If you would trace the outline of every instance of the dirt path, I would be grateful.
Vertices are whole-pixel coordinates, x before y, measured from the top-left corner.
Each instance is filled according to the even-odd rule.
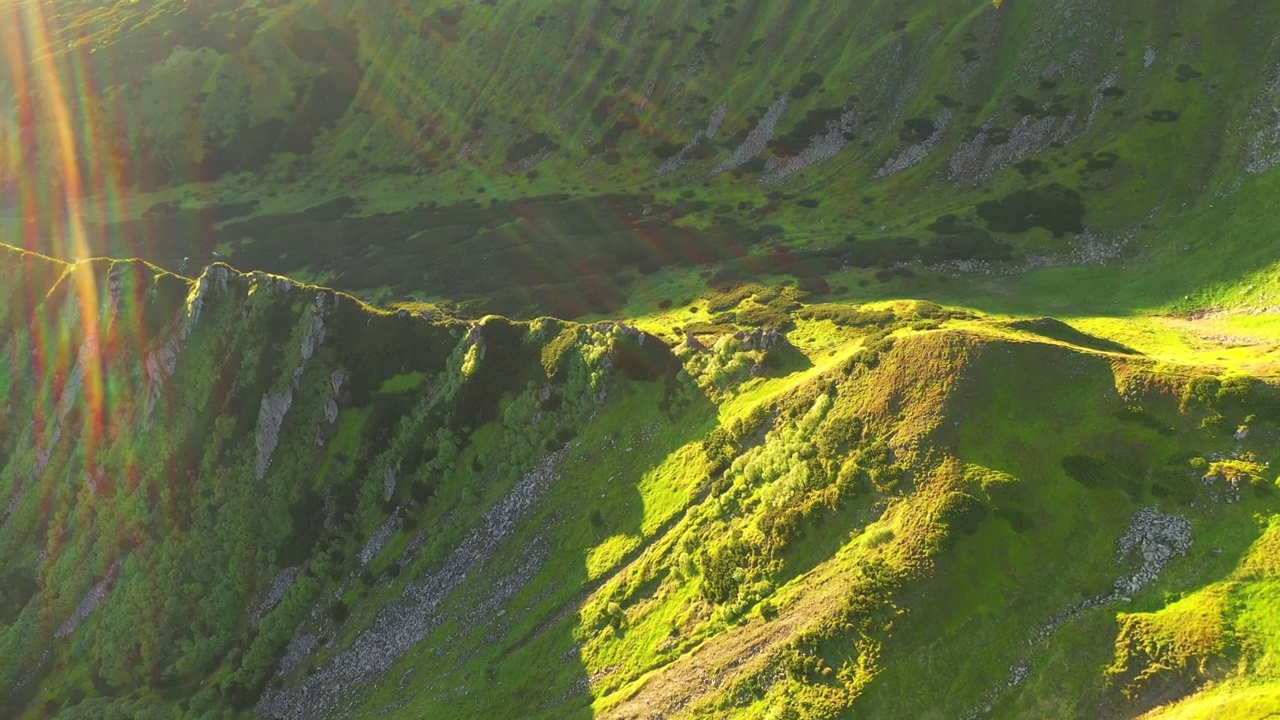
[[[671,663],[648,674],[633,697],[601,712],[600,717],[606,720],[642,720],[677,717],[686,713],[691,702],[706,697],[710,692],[761,670],[775,653],[798,634],[840,608],[852,582],[845,575],[832,572],[830,578],[810,577],[805,583],[806,590],[776,617],[768,622],[755,618],[746,624],[720,634]]]

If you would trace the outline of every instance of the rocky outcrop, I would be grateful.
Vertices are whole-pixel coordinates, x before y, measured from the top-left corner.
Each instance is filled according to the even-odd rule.
[[[308,326],[302,342],[300,352],[303,363],[311,359],[319,347],[325,340],[327,333],[325,322],[325,317],[327,306],[326,295],[323,291],[317,294]]]
[[[790,95],[783,94],[771,104],[757,125],[749,133],[741,145],[732,152],[730,156],[712,171],[710,175],[717,175],[737,168],[760,155],[767,148],[775,133],[777,125],[790,103]]]
[[[767,171],[760,181],[762,185],[780,182],[809,167],[835,157],[842,151],[854,136],[857,126],[858,110],[851,108],[845,111],[836,122],[829,123],[824,133],[813,136],[807,147],[798,154],[782,161]]]
[[[256,714],[266,717],[298,720],[329,715],[362,685],[384,676],[395,663],[444,622],[443,605],[471,574],[490,560],[506,540],[513,536],[530,511],[560,474],[555,470],[566,451],[547,455],[536,468],[524,476],[506,496],[487,512],[479,523],[447,557],[441,569],[407,586],[400,601],[388,604],[381,609],[371,627],[356,638],[350,648],[340,653],[327,665],[290,687],[266,693],[255,708]],[[289,663],[281,667],[298,667],[305,659],[307,653],[297,651],[308,645],[315,647],[314,637],[301,632],[287,655]]]
[[[292,406],[295,391],[299,385],[309,363],[327,336],[325,317],[328,308],[327,293],[321,292],[316,295],[315,302],[309,313],[299,349],[300,359],[293,371],[290,386],[282,391],[265,395],[262,401],[255,440],[258,453],[255,466],[257,480],[262,480],[270,466],[272,456],[279,442],[279,434],[285,418]],[[269,289],[276,292],[286,292],[297,287],[292,281],[272,276],[255,274],[255,282],[265,282]],[[337,420],[337,402],[330,400],[326,403],[325,414],[331,424]],[[336,396],[345,377],[336,371],[331,377]]]
[[[395,513],[382,524],[368,539],[359,554],[360,567],[367,567],[382,551],[388,542],[402,524],[402,519],[399,513]]]
[[[293,402],[293,394],[291,389],[284,392],[264,395],[261,405],[255,441],[258,453],[255,465],[256,479],[260,481],[264,478],[270,465],[272,456],[279,442],[279,434],[285,418]]]
[[[208,299],[219,294],[226,294],[229,288],[228,284],[231,276],[231,269],[223,264],[209,266],[197,280],[188,299],[186,315],[187,319],[186,326],[194,326],[200,319]],[[189,327],[184,332],[189,334]]]
[[[63,624],[55,634],[55,639],[63,639],[73,634],[101,603],[106,598],[114,584],[119,571],[119,561],[111,566],[104,578],[88,592],[77,606],[71,617]]]
[[[1117,579],[1114,593],[1118,596],[1131,596],[1153,582],[1166,565],[1175,557],[1186,555],[1192,544],[1191,522],[1182,516],[1163,513],[1154,508],[1146,508],[1135,513],[1131,526],[1119,542],[1119,556],[1123,558],[1137,555],[1142,563],[1134,574]]]
[[[265,596],[252,613],[250,619],[252,625],[256,626],[266,614],[276,607],[292,587],[302,569],[302,565],[283,569],[272,578]]]
[[[1243,128],[1248,134],[1248,141],[1245,149],[1244,168],[1246,172],[1256,175],[1262,174],[1280,165],[1280,63],[1268,70],[1266,85],[1251,105],[1249,115]]]
[[[1186,555],[1193,542],[1190,520],[1182,516],[1164,513],[1150,506],[1135,513],[1127,530],[1118,541],[1117,561],[1122,563],[1135,557],[1139,559],[1140,565],[1134,573],[1120,576],[1115,582],[1113,592],[1090,597],[1059,612],[1039,627],[1027,641],[1028,652],[1041,645],[1068,622],[1086,612],[1099,609],[1117,602],[1128,602],[1131,596],[1155,581],[1162,570],[1173,558]],[[974,720],[990,712],[994,704],[1010,690],[1019,686],[1031,675],[1033,664],[1029,656],[1011,666],[1006,680],[988,690],[979,706],[963,716],[965,720]]]
[[[343,372],[335,370],[331,375],[331,379],[332,395],[324,400],[324,412],[326,421],[331,425],[337,422],[340,412],[340,408],[338,401],[347,380],[347,376]]]
[[[961,145],[949,161],[948,179],[976,183],[985,182],[998,172],[1031,155],[1046,150],[1052,143],[1068,141],[1074,134],[1074,116],[1059,117],[1051,115],[1040,117],[1028,115],[1020,119],[997,141],[995,136],[1006,132],[997,128],[992,122],[988,122],[969,140]]]
[[[922,142],[910,144],[900,148],[876,171],[874,177],[878,179],[887,177],[902,172],[918,165],[939,146],[946,131],[950,125],[956,113],[955,108],[947,107],[940,111],[934,120],[935,129],[931,135]]]
[[[394,495],[397,485],[400,462],[398,462],[393,466],[388,466],[384,471],[383,502],[389,502]]]

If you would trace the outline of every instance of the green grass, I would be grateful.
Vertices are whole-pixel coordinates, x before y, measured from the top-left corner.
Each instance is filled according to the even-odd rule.
[[[878,0],[833,19],[823,6],[803,0],[730,9],[715,3],[674,16],[667,0],[647,0],[623,15],[597,9],[561,14],[548,2],[473,7],[441,26],[445,2],[429,2],[393,22],[360,2],[335,15],[305,2],[235,12],[234,2],[209,9],[217,30],[197,33],[177,6],[158,7],[147,24],[130,31],[130,9],[85,35],[88,15],[70,0],[55,8],[53,26],[95,53],[66,58],[77,67],[126,57],[134,78],[119,102],[147,156],[173,169],[176,184],[210,162],[193,156],[187,132],[171,132],[174,120],[192,113],[217,119],[224,131],[209,130],[208,146],[231,150],[250,143],[254,122],[278,116],[288,132],[316,130],[314,114],[337,113],[314,151],[301,157],[265,152],[263,168],[177,187],[144,188],[129,205],[103,197],[87,201],[95,252],[166,260],[203,256],[232,223],[215,226],[194,216],[165,248],[140,242],[145,227],[118,224],[158,202],[179,200],[186,209],[213,202],[254,201],[256,218],[269,218],[349,197],[355,205],[334,236],[359,234],[369,256],[308,257],[312,250],[278,232],[236,248],[224,240],[218,247],[235,262],[327,281],[385,303],[417,295],[456,302],[468,283],[441,290],[466,268],[435,277],[421,248],[423,223],[368,234],[355,228],[357,219],[414,209],[425,198],[444,207],[475,199],[501,210],[513,202],[564,192],[578,198],[653,192],[658,235],[735,219],[749,228],[778,225],[783,244],[797,251],[840,248],[848,235],[871,241],[908,235],[928,243],[933,222],[946,212],[965,219],[979,203],[1056,182],[1081,192],[1088,226],[1107,236],[1135,234],[1122,259],[1108,267],[1060,268],[989,278],[962,275],[945,283],[930,273],[881,283],[874,269],[842,275],[839,262],[820,261],[816,270],[855,298],[921,296],[1002,314],[1126,318],[1167,310],[1265,305],[1277,280],[1266,240],[1275,178],[1242,173],[1254,104],[1263,87],[1269,35],[1238,32],[1234,11],[1215,1],[1172,19],[1131,3],[1109,9],[1098,22],[1125,28],[1122,41],[1084,31],[1054,7],[1032,4],[957,6],[917,0],[906,9]],[[810,72],[822,77],[811,93],[797,93],[776,129],[782,137],[812,110],[840,108],[855,94],[861,120],[842,153],[774,185],[725,173],[706,179],[769,105]],[[1009,166],[980,183],[943,181],[970,128],[988,122],[1009,129],[1020,121],[1015,95],[1047,108],[1057,96],[1083,134],[1058,147],[1037,140],[1028,156],[1045,168],[1033,182]],[[663,302],[691,301],[703,290],[691,271],[616,274],[619,298],[585,308],[539,291],[500,297],[483,290],[475,296],[506,312],[646,315]],[[936,116],[944,94],[962,105],[937,148],[917,166],[883,178],[875,173],[901,146],[899,131],[907,118]],[[658,179],[657,145],[687,140],[723,101],[729,107],[711,157]],[[275,85],[313,86],[326,70],[344,66],[353,51],[360,88],[348,106],[326,108],[287,98]],[[508,150],[539,132],[559,147],[529,177],[507,159]],[[1063,252],[1067,243],[1037,229],[1025,235],[997,234],[1019,253]],[[1086,66],[1044,84],[1029,79],[1026,65],[1049,66],[1078,49]],[[167,32],[180,34],[202,53],[180,53],[161,62],[155,42]],[[1096,104],[1099,79],[1113,72],[1125,95]],[[1005,30],[971,62],[961,57],[998,23]],[[1160,108],[1178,108],[1177,123],[1149,123],[1143,115]],[[1110,169],[1089,169],[1085,158],[1107,151],[1118,158]],[[595,143],[604,135],[623,160],[610,166]],[[486,257],[506,241],[489,236],[473,255]],[[425,175],[397,175],[389,167],[432,165]],[[1189,63],[1202,76],[1179,83],[1174,69]],[[0,165],[29,178],[26,165],[11,158]],[[900,45],[909,49],[899,65],[884,62]],[[247,97],[230,102],[229,87],[249,87]],[[597,240],[589,234],[573,239],[580,252]],[[259,60],[269,47],[282,47],[267,65]],[[591,220],[604,229],[611,221],[604,210]],[[378,278],[363,272],[368,265],[386,265]],[[1142,58],[1149,47],[1158,58],[1149,69]],[[605,132],[621,120],[625,129],[617,138]],[[86,129],[85,148],[101,140]],[[695,202],[706,209],[674,212]]]
[[[1248,642],[1247,672],[1221,671],[1214,679],[1257,702],[1272,670],[1270,500],[1176,508],[1195,522],[1196,549],[1129,605],[1090,610],[1033,647],[1025,642],[1048,617],[1107,589],[1121,571],[1113,547],[1134,509],[1157,502],[1148,484],[1190,466],[1164,464],[1188,446],[1202,455],[1232,447],[1234,441],[1198,427],[1203,409],[1177,413],[1176,389],[1200,357],[1174,344],[1188,332],[1164,321],[1072,320],[1075,330],[1050,324],[1020,326],[974,314],[918,325],[910,318],[937,311],[910,302],[870,305],[894,340],[891,350],[869,329],[808,319],[789,332],[803,358],[762,377],[733,381],[706,397],[693,376],[638,383],[610,376],[598,366],[608,334],[580,334],[562,393],[576,387],[547,418],[540,382],[507,393],[479,428],[451,428],[430,409],[466,380],[463,343],[438,367],[380,375],[365,407],[344,407],[314,467],[300,454],[272,471],[286,475],[312,466],[321,493],[352,492],[354,503],[324,547],[340,550],[331,571],[314,559],[327,589],[313,600],[324,610],[335,592],[352,609],[343,626],[318,630],[334,638],[310,663],[320,669],[357,640],[409,583],[435,570],[538,458],[562,421],[574,430],[558,476],[513,535],[467,577],[439,608],[440,627],[355,700],[361,713],[434,713],[460,718],[509,713],[518,705],[530,717],[607,716],[639,703],[664,702],[664,688],[688,688],[708,666],[724,691],[689,690],[699,712],[747,716],[795,704],[871,713],[906,712],[923,717],[961,714],[979,705],[1017,663],[1030,663],[1024,691],[994,697],[1002,716],[1086,715],[1094,703],[1120,702],[1104,671],[1115,660],[1117,624],[1129,613],[1184,632],[1184,614]],[[851,632],[839,618],[858,601],[850,583],[876,558],[901,572],[902,584],[877,599],[897,607],[891,624]],[[1085,488],[1064,473],[1059,461],[1070,455],[1110,458],[1124,452],[1153,473],[1136,488]],[[366,588],[353,555],[384,520],[383,467],[400,467],[393,503],[413,519],[367,567],[374,584]],[[323,347],[299,392],[305,411],[287,436],[295,449],[314,442],[322,405],[310,393],[327,385],[334,357]],[[967,534],[949,537],[934,515],[943,497],[959,488],[974,495],[990,516]],[[718,553],[735,542],[747,549],[727,600],[708,599],[706,547]],[[711,466],[703,441],[713,429],[762,422],[763,428],[735,440],[723,479]],[[1256,421],[1247,448],[1259,457],[1208,465],[1266,476],[1273,441],[1264,421]],[[1136,372],[1152,375],[1144,406],[1173,432],[1116,413],[1136,400],[1120,395]],[[538,569],[489,615],[472,610],[532,558]],[[59,687],[90,687],[78,655],[59,655]],[[813,661],[852,675],[792,674],[779,683],[772,668]],[[652,314],[640,327],[669,338],[688,311]],[[1177,641],[1187,664],[1221,655],[1223,647]],[[1076,330],[1130,345],[1149,356],[1103,352]],[[772,510],[794,511],[792,530],[778,534]],[[237,674],[233,659],[206,676],[222,684]],[[848,495],[833,492],[848,467],[854,480]],[[214,317],[237,317],[236,303],[223,302]],[[760,682],[760,693],[740,697],[729,690]],[[421,532],[423,549],[400,560]],[[1224,406],[1230,427],[1244,410]],[[919,677],[949,678],[920,690]],[[81,632],[108,633],[93,620]],[[279,329],[297,340],[300,324]],[[862,432],[846,434],[854,417]],[[733,663],[750,649],[751,663]]]
[[[101,8],[67,0],[46,7],[59,67],[77,78],[119,77],[107,101],[82,84],[74,153],[90,179],[140,178],[77,203],[92,255],[142,258],[191,273],[218,253],[235,265],[331,284],[392,309],[349,306],[305,367],[298,350],[318,287],[273,290],[240,276],[203,299],[202,321],[187,328],[186,282],[151,267],[118,267],[133,285],[106,337],[102,383],[63,398],[84,334],[74,300],[106,306],[108,267],[0,252],[0,500],[0,627],[0,704],[25,719],[75,712],[184,717],[243,717],[262,692],[297,686],[376,626],[379,614],[493,525],[486,517],[551,449],[564,448],[555,480],[429,615],[439,626],[348,701],[356,717],[958,717],[991,704],[991,717],[1265,717],[1280,712],[1280,644],[1273,417],[1213,396],[1197,407],[1181,391],[1195,375],[1278,376],[1280,268],[1271,239],[1278,175],[1244,170],[1275,45],[1276,10],[1210,0],[1171,14],[1135,2],[1111,3],[1086,24],[1051,2],[866,2],[840,13],[810,1],[601,4],[427,2],[391,13],[372,0],[326,9],[309,0],[246,8],[228,0],[196,11],[168,2]],[[1114,547],[1136,510],[1153,505],[1190,519],[1196,544],[1131,601],[1090,609],[1030,644],[1047,619],[1110,588],[1123,571]],[[29,241],[28,215],[63,218],[59,125],[38,116],[28,145],[0,141],[0,183],[22,201],[0,211],[0,241]],[[794,149],[827,130],[804,120],[858,110],[837,155],[776,181],[760,166],[710,176],[782,95],[791,96],[774,134]],[[951,177],[976,126],[1016,129],[1025,114],[1072,119],[1061,140],[1017,138],[1021,152],[976,177]],[[657,381],[628,380],[609,359],[620,318],[678,349]],[[582,318],[561,337],[521,324],[509,344],[470,345],[468,321],[492,312]],[[271,679],[279,654],[259,657],[285,616],[328,641],[293,675]],[[255,478],[261,396],[294,393],[269,473]],[[255,630],[249,614],[283,564],[301,565],[309,584]],[[67,639],[53,635],[114,561],[133,563],[98,609]],[[687,167],[659,177],[659,148],[684,146],[724,102],[722,130]],[[918,165],[877,172],[949,104],[956,112]],[[1084,226],[1111,246],[1100,263],[1069,255],[1088,239],[1055,234],[1079,194]],[[788,347],[757,351],[728,336],[760,324],[782,324]],[[355,556],[393,511],[408,523],[365,568]],[[1200,481],[1207,471],[1257,482],[1229,505]],[[335,370],[352,375],[335,427],[323,415]],[[1012,264],[929,265],[953,247],[962,261],[995,246]],[[180,337],[177,369],[161,378],[146,357]],[[36,241],[40,251],[66,259],[84,252],[50,230]],[[949,526],[959,492],[972,496],[975,526]],[[566,350],[560,373],[512,360]],[[351,608],[341,625],[323,620],[335,597]],[[679,346],[696,326],[709,350]],[[1098,99],[1110,73],[1124,95]],[[776,144],[755,161],[790,159]]]

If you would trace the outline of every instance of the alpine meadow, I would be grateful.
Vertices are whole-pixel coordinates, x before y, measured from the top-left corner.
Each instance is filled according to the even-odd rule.
[[[0,537],[0,718],[19,720],[601,719],[1256,720],[1280,717],[1280,260],[1280,3],[1255,0],[247,0],[0,0]]]

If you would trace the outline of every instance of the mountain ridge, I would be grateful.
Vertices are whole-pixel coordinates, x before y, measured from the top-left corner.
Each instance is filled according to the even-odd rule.
[[[913,707],[925,716],[993,704],[1011,717],[1035,715],[1064,700],[1044,683],[1074,682],[1073,714],[1132,715],[1169,687],[1255,689],[1216,657],[1266,662],[1270,649],[1205,640],[1175,647],[1207,663],[1201,671],[1157,650],[1170,587],[1190,598],[1251,597],[1273,581],[1255,570],[1273,533],[1253,519],[1274,501],[1264,463],[1275,445],[1276,391],[1255,380],[1212,380],[1199,369],[1069,344],[962,312],[911,302],[858,316],[817,352],[726,329],[704,348],[612,323],[464,321],[377,310],[329,291],[215,266],[190,282],[135,262],[59,264],[8,249],[0,274],[43,262],[65,293],[6,283],[0,311],[11,359],[47,357],[34,373],[21,361],[6,369],[0,540],[9,558],[10,587],[32,590],[4,612],[7,699],[32,717],[256,712],[261,717],[311,717],[343,712],[469,717],[515,710],[544,717],[757,716],[770,708],[821,716],[901,707],[924,658],[959,658],[977,636],[999,647],[980,665],[953,665],[952,695],[926,694]],[[1141,613],[1109,612],[1117,600],[1088,601],[1140,569],[1114,543],[1126,536],[1163,559],[1125,592]],[[157,642],[151,635],[187,631],[162,619],[189,604],[210,634]],[[1115,671],[1067,662],[1059,653],[1091,636],[1088,653]],[[96,316],[102,340],[81,345],[66,331]],[[17,541],[50,521],[44,558]],[[1090,631],[1036,635],[1054,616]],[[1024,452],[1053,435],[1064,460]],[[1186,460],[1185,443],[1232,449]],[[84,287],[94,287],[100,314],[82,313]],[[20,417],[46,418],[41,428],[22,428]],[[1248,414],[1246,440],[1229,437]],[[129,608],[154,606],[151,624]],[[94,275],[95,283],[70,283],[76,271]],[[1006,609],[992,615],[992,591]]]
[[[1176,2],[870,0],[844,9],[806,0],[421,2],[201,1],[0,0],[0,244],[0,318],[0,716],[25,720],[321,718],[1022,718],[1261,719],[1280,712],[1280,480],[1280,276],[1271,229],[1280,172],[1280,6],[1227,0]]]
[[[458,301],[495,269],[520,292],[499,298],[501,286],[473,294],[502,314],[610,315],[656,291],[644,285],[649,272],[685,263],[669,255],[682,244],[720,265],[744,256],[748,274],[827,278],[856,297],[930,293],[937,273],[981,288],[984,273],[1030,272],[1029,284],[1073,282],[1075,266],[1136,260],[1197,279],[1159,302],[1191,309],[1219,298],[1181,298],[1215,284],[1244,288],[1262,303],[1275,291],[1270,261],[1252,255],[1266,233],[1264,198],[1273,190],[1276,39],[1265,7],[1219,1],[1166,13],[1137,4],[1015,2],[960,5],[868,3],[836,19],[814,3],[716,3],[678,8],[655,0],[618,15],[603,4],[586,9],[548,2],[526,6],[430,2],[400,15],[362,3],[334,16],[303,0],[253,8],[230,1],[199,10],[164,2],[136,29],[121,21],[94,31],[91,18],[107,13],[67,0],[42,13],[58,62],[82,70],[84,98],[53,95],[39,82],[42,65],[9,60],[11,85],[23,79],[38,92],[27,120],[8,118],[9,156],[0,160],[18,197],[51,214],[64,167],[80,167],[85,197],[69,198],[86,217],[90,253],[145,258],[176,270],[185,257],[205,265],[218,253],[234,263],[328,284],[382,303],[415,295]],[[556,236],[585,254],[596,277],[586,284],[539,260],[566,248],[546,240]],[[72,159],[46,130],[60,106],[87,113]],[[1266,282],[1265,292],[1213,267],[1236,255]],[[138,193],[134,183],[164,164],[172,179]],[[186,20],[199,11],[224,32],[196,33]],[[272,150],[300,134],[314,136],[313,149]],[[40,193],[19,184],[36,166],[49,187]],[[66,257],[84,253],[51,236],[46,251]],[[209,159],[240,155],[266,165],[230,173],[238,161]],[[1217,249],[1189,226],[1224,229]],[[733,172],[705,175],[740,156],[752,159]],[[114,115],[133,119],[128,138],[118,137]],[[535,268],[526,278],[506,269],[510,259]],[[490,50],[494,38],[520,38],[499,54]],[[683,240],[650,248],[645,241],[668,236]],[[32,53],[46,40],[18,37]],[[108,71],[138,65],[128,77]]]

